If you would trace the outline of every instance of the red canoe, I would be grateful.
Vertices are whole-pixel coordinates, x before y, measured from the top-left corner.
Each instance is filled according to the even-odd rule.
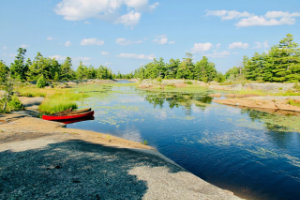
[[[92,111],[82,112],[77,113],[79,112],[72,113],[72,112],[65,115],[44,115],[43,114],[42,119],[46,120],[59,121],[61,121],[72,120],[84,118],[88,117],[92,117],[94,115],[94,111],[90,110]]]

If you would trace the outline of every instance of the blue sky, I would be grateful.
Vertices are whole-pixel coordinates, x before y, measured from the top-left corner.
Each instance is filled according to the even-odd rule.
[[[73,68],[76,69],[80,60],[87,64],[97,67],[101,64],[106,65],[115,72],[128,73],[155,58],[163,57],[167,61],[171,58],[184,58],[186,52],[192,52],[194,61],[199,61],[203,55],[207,56],[209,60],[215,63],[217,70],[224,72],[233,66],[240,65],[243,55],[251,56],[256,52],[264,52],[277,43],[288,33],[293,34],[296,42],[300,44],[300,0],[254,0],[250,1],[242,0],[219,1],[215,0],[208,1],[192,0],[185,1],[165,0],[28,0],[24,1],[18,0],[5,0],[1,2],[0,13],[0,59],[9,65],[13,60],[18,47],[24,47],[28,50],[26,56],[33,59],[39,50],[44,56],[56,57],[61,63],[66,56],[70,56],[73,61]]]

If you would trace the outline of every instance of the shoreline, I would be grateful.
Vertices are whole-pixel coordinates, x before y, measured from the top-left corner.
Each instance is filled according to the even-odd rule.
[[[210,90],[213,92],[208,96],[212,97],[214,102],[226,105],[252,109],[265,112],[283,114],[300,115],[300,106],[293,105],[292,105],[291,101],[296,104],[300,105],[300,92],[294,88],[294,83],[247,83],[243,84],[241,83],[226,85],[219,84],[214,82],[208,83],[192,80],[178,80],[163,80],[160,82],[156,80],[143,80],[137,87],[143,90],[167,92],[188,92],[205,88],[206,90]],[[290,93],[294,95],[284,95]]]
[[[149,164],[140,166],[141,165],[134,162],[130,163],[136,166],[133,170],[127,171],[129,175],[134,175],[141,180],[145,180],[149,185],[154,184],[155,191],[150,188],[143,196],[143,198],[150,199],[158,199],[157,185],[164,188],[165,191],[160,191],[169,198],[175,198],[181,195],[185,198],[190,192],[192,195],[190,199],[198,199],[199,195],[205,199],[241,199],[232,192],[213,185],[194,175],[161,154],[157,150],[150,146],[120,138],[109,134],[105,134],[92,131],[67,128],[64,127],[65,125],[58,122],[47,121],[28,116],[39,116],[38,105],[45,99],[41,97],[20,97],[21,102],[25,107],[27,111],[21,111],[14,114],[7,114],[5,120],[0,114],[0,153],[7,152],[18,153],[32,151],[41,151],[57,144],[76,143],[73,145],[83,145],[83,147],[91,145],[96,148],[107,149],[120,152],[127,151],[126,156],[136,155],[136,159],[142,159],[146,156],[151,165],[153,159],[163,163],[162,166],[149,168]],[[280,97],[276,96],[276,102],[273,95],[264,100],[268,96],[262,96],[247,94],[234,94],[234,93],[225,94],[213,93],[209,95],[215,98],[213,102],[224,104],[231,106],[248,107],[236,102],[250,102],[254,101],[256,105],[262,105],[265,107],[269,101],[274,103],[276,113],[284,114],[295,113],[291,107],[288,108],[287,113],[282,112],[277,108],[284,105],[278,104],[289,97]],[[185,193],[178,192],[177,196],[172,196],[175,187],[180,190],[182,186],[182,182],[187,183],[190,178],[193,182],[184,187]],[[262,108],[253,106],[248,108],[259,110],[266,112],[274,112],[273,107],[266,110]],[[175,88],[181,88],[183,93],[186,85],[183,81],[183,84],[179,83]],[[176,173],[175,178],[171,169],[175,167],[180,173]],[[70,152],[76,153],[78,151],[71,148]],[[162,181],[165,185],[168,179],[167,186],[160,185]],[[87,82],[86,84],[93,84],[93,82]],[[123,159],[119,157],[116,161],[121,160]],[[202,86],[197,85],[200,90]],[[185,175],[176,176],[182,173]],[[225,102],[232,101],[231,104]],[[124,161],[125,166],[128,162]],[[195,184],[195,187],[190,186]],[[297,97],[294,98],[298,101]]]
[[[192,174],[161,154],[152,147],[140,143],[127,140],[107,134],[84,130],[65,128],[62,123],[47,121],[37,118],[27,116],[19,113],[0,115],[0,159],[1,167],[7,170],[0,172],[0,176],[11,177],[1,183],[2,189],[0,197],[5,198],[9,196],[15,196],[23,198],[49,198],[62,199],[71,197],[78,198],[91,191],[95,191],[91,196],[107,199],[115,199],[121,196],[133,199],[174,199],[178,198],[199,199],[209,199],[213,200],[220,199],[225,200],[229,199],[236,200],[243,198],[238,197],[232,192],[215,186]],[[46,184],[54,192],[46,194],[51,196],[44,196],[42,185],[31,187],[26,187],[32,181],[32,177],[36,177],[36,184],[45,179],[49,175]],[[84,169],[88,168],[91,164],[97,171],[86,173]],[[81,193],[76,192],[77,185],[82,183]],[[111,184],[113,185],[108,194],[104,188]],[[21,185],[8,180],[20,179]],[[81,159],[89,160],[78,163],[79,154]],[[71,169],[79,171],[75,174],[69,173]],[[40,161],[50,156],[51,160]],[[15,177],[18,173],[22,173],[22,177]],[[125,175],[127,181],[122,181]],[[144,189],[141,194],[141,184]],[[105,176],[104,180],[98,176]],[[97,181],[97,185],[91,184]],[[100,188],[98,186],[105,184]]]

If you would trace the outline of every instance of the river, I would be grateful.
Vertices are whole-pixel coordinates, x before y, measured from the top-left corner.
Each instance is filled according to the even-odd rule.
[[[79,103],[81,107],[92,107],[95,111],[95,119],[71,124],[67,127],[91,130],[111,134],[128,139],[149,144],[154,147],[160,152],[194,174],[209,182],[225,189],[231,190],[238,195],[249,199],[292,200],[300,199],[300,134],[297,129],[300,125],[300,116],[285,116],[269,114],[262,112],[221,105],[212,102],[212,98],[208,96],[210,92],[205,90],[196,93],[160,92],[152,92],[142,91],[125,83],[124,85],[120,84],[103,86],[105,90],[101,92],[93,91],[92,95]]]

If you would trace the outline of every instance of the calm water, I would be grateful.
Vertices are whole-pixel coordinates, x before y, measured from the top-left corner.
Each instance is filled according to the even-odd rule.
[[[292,200],[300,199],[300,134],[295,130],[300,130],[300,117],[292,116],[278,116],[252,110],[245,110],[213,103],[208,91],[204,91],[197,94],[183,93],[159,93],[140,91],[131,86],[122,86],[105,86],[105,93],[94,92],[92,96],[80,103],[82,107],[91,106],[95,111],[95,121],[85,121],[68,125],[68,127],[93,130],[108,133],[128,139],[142,142],[146,140],[150,145],[155,147],[163,154],[196,175],[207,181],[223,188],[231,190],[240,196],[253,199]]]

